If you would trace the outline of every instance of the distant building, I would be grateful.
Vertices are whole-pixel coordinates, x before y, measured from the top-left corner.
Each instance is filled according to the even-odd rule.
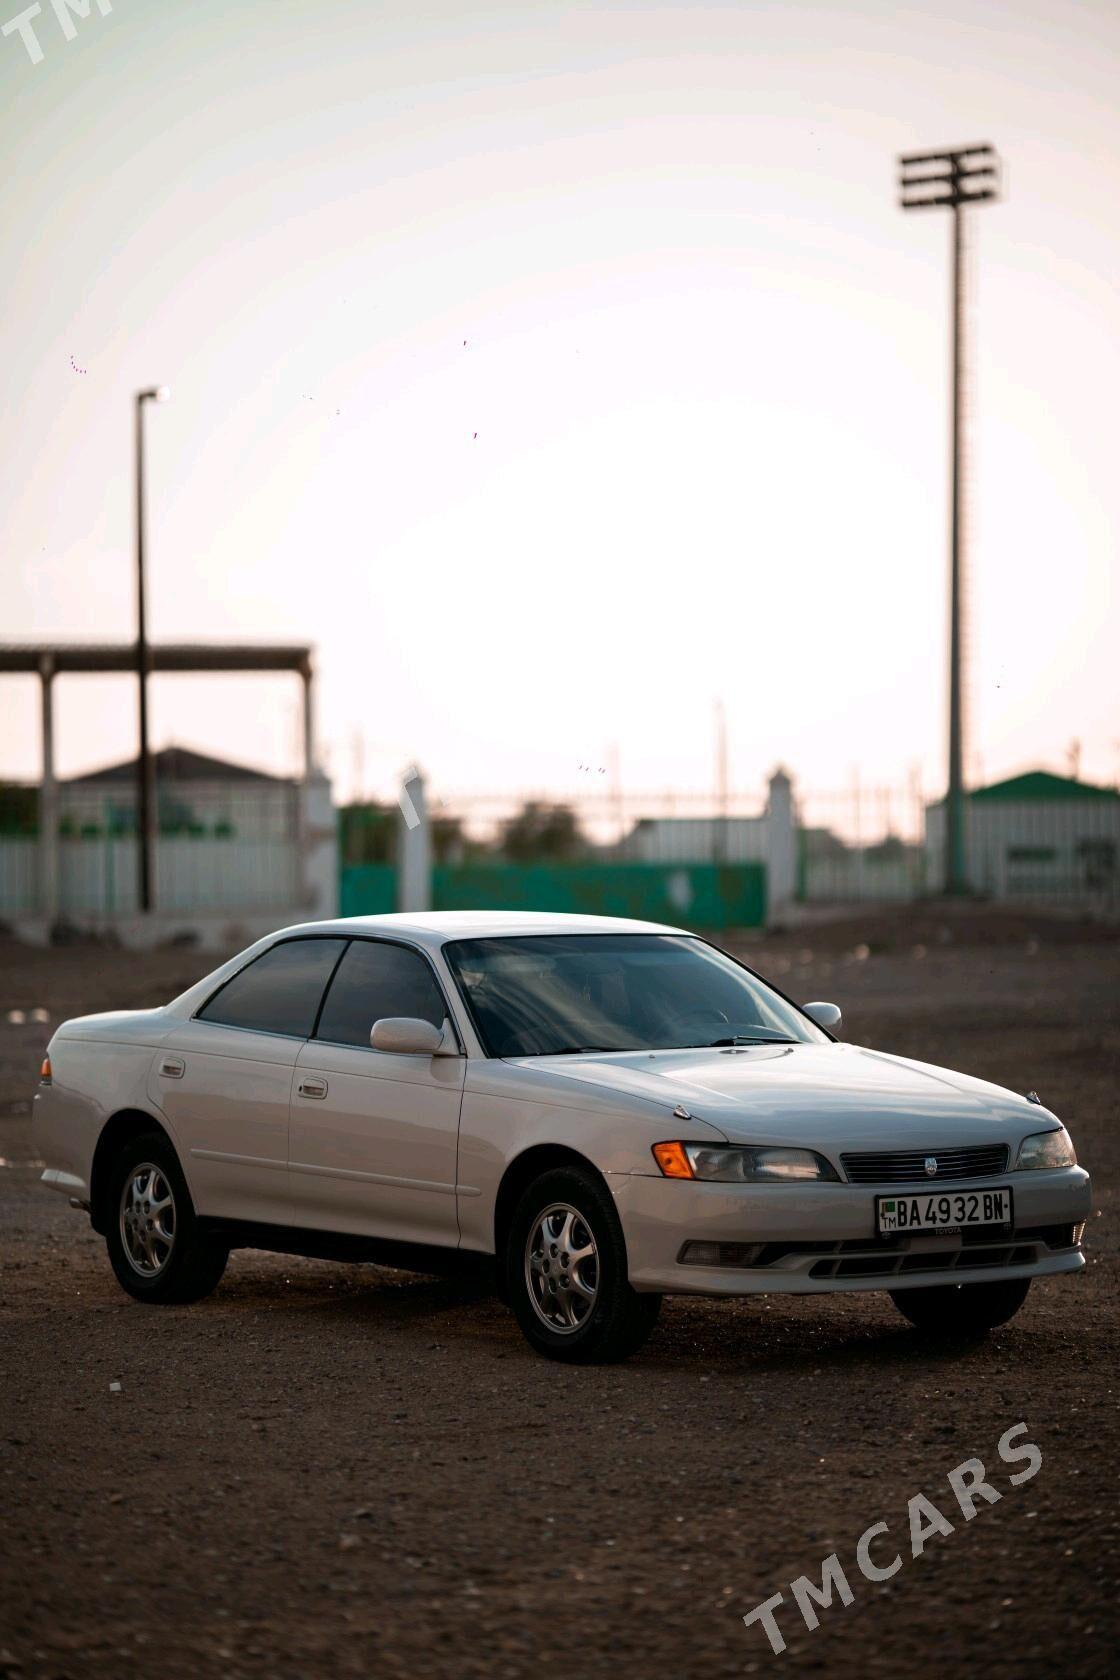
[[[767,818],[761,816],[720,818],[692,817],[645,818],[637,821],[618,847],[618,855],[630,860],[651,863],[712,862],[733,864],[765,860],[767,853]]]
[[[997,899],[1055,899],[1114,902],[1120,894],[1120,791],[1037,769],[969,792],[965,800],[966,880],[973,891]],[[942,799],[926,807],[927,878],[934,887],[945,879],[945,803]]]
[[[850,845],[827,827],[804,827],[799,830],[799,898],[805,903],[855,904],[865,902],[903,902],[922,895],[925,885],[925,855],[922,847],[891,833],[871,845]]]
[[[164,673],[286,673],[297,678],[301,690],[302,746],[299,776],[289,780],[178,747],[155,753],[156,807],[152,814],[153,906],[140,912],[136,760],[125,761],[62,783],[56,775],[55,687],[77,675],[136,674],[136,643],[0,644],[0,675],[32,680],[39,687],[41,768],[38,786],[8,787],[0,796],[0,918],[28,940],[44,940],[62,926],[115,935],[129,945],[187,936],[226,949],[273,925],[336,913],[337,903],[337,845],[330,785],[316,764],[313,721],[313,650],[306,645],[148,643],[149,670],[156,679]]]
[[[264,839],[282,837],[294,831],[300,783],[179,746],[170,746],[152,754],[158,829],[160,834]],[[59,782],[59,824],[62,835],[101,833],[116,834],[135,832],[137,796],[137,765],[133,758]]]
[[[274,925],[337,914],[337,849],[330,786],[314,769],[309,777],[285,778],[182,747],[169,747],[152,754],[156,795],[154,849],[157,918],[153,925],[160,938],[188,931],[208,943],[227,945]],[[128,930],[137,913],[137,765],[132,758],[54,784],[55,906],[48,919],[42,915],[42,853],[52,834],[41,825],[40,789],[26,789],[29,800],[8,802],[11,818],[0,835],[0,916],[31,938],[39,923],[65,922],[92,928]]]
[[[785,902],[828,904],[904,901],[920,896],[924,885],[925,854],[920,846],[893,836],[864,847],[849,844],[829,827],[787,823],[777,830],[785,833],[790,855],[785,862]],[[718,865],[766,862],[769,871],[774,870],[772,806],[760,817],[699,818],[681,817],[640,819],[622,841],[615,854],[630,860],[651,863],[714,863]]]

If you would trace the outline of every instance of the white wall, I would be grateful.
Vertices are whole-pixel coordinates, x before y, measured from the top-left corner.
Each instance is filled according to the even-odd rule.
[[[1120,893],[1120,873],[1114,872],[1109,885],[1092,866],[1084,848],[1098,842],[1111,845],[1120,868],[1120,799],[1062,799],[1054,800],[965,800],[966,875],[971,889],[997,899],[1066,898],[1074,901],[1115,900]],[[945,817],[943,804],[927,808],[926,846],[930,881],[935,890],[943,880]],[[1031,852],[1054,854],[1050,857],[1022,855]]]
[[[36,837],[0,837],[0,916],[8,917],[15,913],[34,909],[38,905],[39,887],[39,843]]]
[[[647,820],[638,825],[624,843],[625,856],[635,861],[658,863],[724,862],[732,864],[767,860],[767,821],[765,815],[754,818],[731,817],[722,821],[708,818],[660,818]]]
[[[902,857],[881,859],[853,850],[842,856],[808,859],[803,872],[806,902],[841,904],[907,902],[921,895],[925,888],[924,855],[915,848]]]
[[[40,840],[32,837],[0,837],[0,915],[28,938],[44,938],[58,919],[92,930],[111,928],[130,943],[144,944],[179,931],[203,932],[209,944],[237,943],[233,931],[251,925],[257,934],[273,927],[338,915],[337,837],[330,783],[315,775],[305,787],[270,789],[259,821],[238,820],[235,803],[232,836],[215,836],[212,826],[202,835],[160,834],[154,844],[156,909],[147,928],[138,913],[138,860],[135,836],[63,835],[58,842],[58,904],[41,903]],[[301,820],[294,804],[298,797],[306,800]],[[228,794],[218,814],[231,808]]]

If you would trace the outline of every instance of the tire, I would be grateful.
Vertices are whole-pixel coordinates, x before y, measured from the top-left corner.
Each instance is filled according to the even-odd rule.
[[[1009,1321],[1023,1304],[1029,1292],[1031,1278],[992,1282],[937,1286],[890,1291],[891,1299],[896,1308],[919,1330],[936,1335],[980,1335]]]
[[[153,1304],[186,1304],[212,1293],[224,1273],[230,1251],[201,1230],[176,1153],[164,1134],[155,1130],[130,1138],[121,1149],[110,1174],[105,1211],[106,1242],[111,1266],[122,1288],[137,1300]]]
[[[628,1283],[624,1234],[609,1193],[591,1171],[575,1165],[546,1171],[526,1189],[513,1216],[506,1254],[506,1294],[522,1331],[532,1348],[549,1358],[575,1363],[611,1363],[627,1358],[644,1343],[655,1324],[662,1303],[660,1294],[638,1294]]]

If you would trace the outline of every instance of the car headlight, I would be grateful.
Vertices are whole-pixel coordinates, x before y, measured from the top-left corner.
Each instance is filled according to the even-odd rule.
[[[1063,1126],[1028,1136],[1021,1143],[1015,1165],[1016,1170],[1071,1167],[1077,1164],[1076,1154],[1071,1138]]]
[[[811,1150],[768,1146],[715,1146],[693,1143],[667,1142],[653,1145],[653,1154],[662,1173],[668,1177],[727,1183],[791,1182],[798,1181],[839,1181],[837,1173],[828,1160]]]

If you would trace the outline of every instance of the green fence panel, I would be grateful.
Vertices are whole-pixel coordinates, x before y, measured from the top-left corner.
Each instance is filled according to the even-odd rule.
[[[738,865],[625,863],[554,865],[487,863],[436,866],[432,873],[432,903],[435,910],[498,909],[621,916],[704,929],[763,926],[766,912],[766,871],[761,862]],[[344,865],[340,871],[340,915],[383,914],[396,909],[396,872],[390,864]]]
[[[339,873],[340,895],[340,915],[347,916],[390,913],[396,909],[396,872],[392,864],[360,864],[344,866]]]
[[[433,909],[509,909],[622,916],[699,928],[754,927],[765,921],[765,868],[761,863],[718,867],[708,864],[620,864],[524,865],[486,864],[436,867],[433,871]]]

